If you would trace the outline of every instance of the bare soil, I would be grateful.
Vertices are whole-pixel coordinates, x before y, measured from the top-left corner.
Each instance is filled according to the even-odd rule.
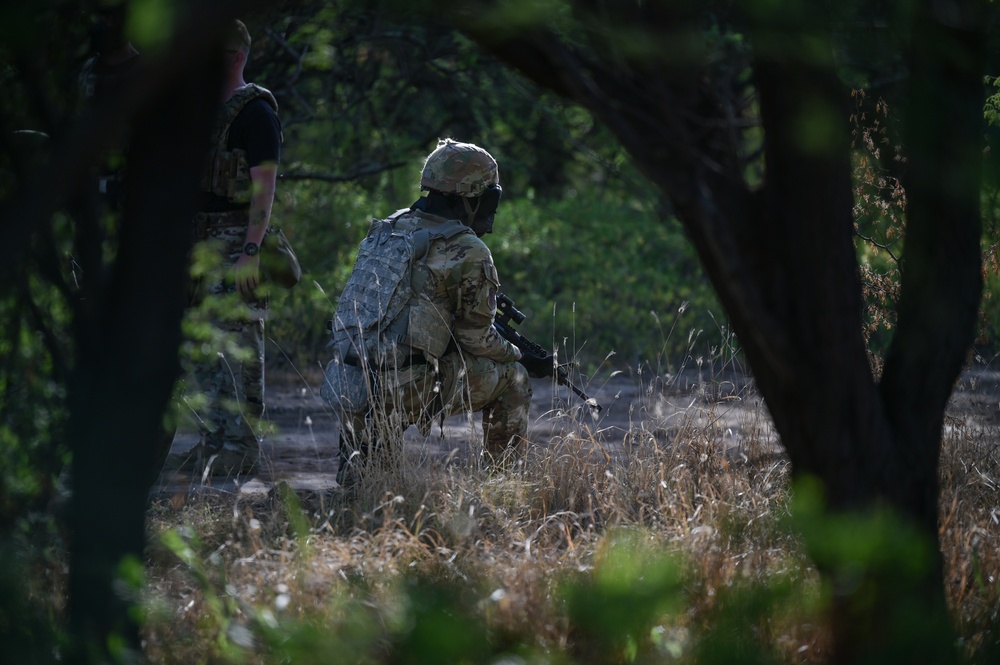
[[[695,373],[675,377],[629,377],[620,375],[600,383],[578,384],[603,407],[598,414],[571,391],[546,379],[532,379],[534,392],[528,436],[533,446],[547,446],[570,436],[594,442],[612,457],[640,446],[678,443],[680,433],[704,435],[732,456],[782,453],[765,405],[748,378],[738,374],[706,381]],[[247,496],[265,494],[281,480],[296,490],[323,492],[336,488],[338,434],[335,418],[318,393],[319,377],[286,376],[268,377],[266,417],[273,431],[265,438],[260,472],[246,479],[194,477],[175,471],[198,440],[194,430],[181,430],[175,439],[169,461],[154,494],[177,501],[196,493],[215,493]],[[479,413],[470,418],[458,415],[436,424],[425,438],[413,426],[405,433],[406,453],[421,463],[430,460],[470,460],[482,450]],[[970,370],[964,373],[952,396],[944,428],[994,428],[1000,420],[1000,372]]]

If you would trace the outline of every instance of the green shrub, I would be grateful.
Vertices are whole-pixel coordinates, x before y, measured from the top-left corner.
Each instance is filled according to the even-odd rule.
[[[561,200],[538,200],[530,196],[503,200],[493,234],[486,237],[502,280],[501,288],[529,318],[518,328],[524,335],[593,371],[611,353],[610,369],[632,369],[648,363],[661,370],[667,359],[689,354],[710,356],[728,336],[720,308],[677,222],[663,219],[650,200],[619,201],[592,191]],[[282,194],[279,215],[302,260],[305,279],[293,290],[274,294],[268,330],[270,363],[316,368],[325,362],[326,324],[353,265],[356,249],[372,217],[383,217],[412,201],[406,200],[382,204],[359,188],[295,183]]]

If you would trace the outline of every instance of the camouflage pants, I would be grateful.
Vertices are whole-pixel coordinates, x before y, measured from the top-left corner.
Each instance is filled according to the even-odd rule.
[[[215,332],[206,360],[195,364],[192,373],[198,388],[208,399],[207,409],[199,415],[203,441],[208,454],[227,452],[240,453],[248,463],[259,459],[262,419],[264,412],[264,321],[267,310],[267,300],[263,297],[243,297],[236,293],[230,269],[244,250],[246,225],[239,227],[208,228],[208,238],[202,242],[218,257],[218,264],[206,275],[195,282],[191,297],[191,305],[208,307]]]
[[[440,373],[436,376],[430,364],[415,365],[392,372],[379,372],[375,379],[375,392],[369,413],[355,412],[341,412],[340,472],[337,480],[342,479],[346,463],[356,453],[363,456],[374,449],[381,454],[392,451],[379,450],[381,441],[400,439],[403,430],[411,424],[419,424],[426,435],[432,420],[438,415],[450,416],[481,411],[485,453],[488,461],[495,464],[523,452],[527,437],[527,427],[532,394],[531,384],[523,366],[516,362],[499,362],[458,353],[444,355],[439,364]]]

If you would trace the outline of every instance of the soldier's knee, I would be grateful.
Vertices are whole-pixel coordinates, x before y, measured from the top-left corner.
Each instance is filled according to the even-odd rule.
[[[507,369],[510,376],[507,392],[511,397],[511,401],[526,404],[530,404],[533,394],[532,385],[526,370],[519,362],[512,362]]]

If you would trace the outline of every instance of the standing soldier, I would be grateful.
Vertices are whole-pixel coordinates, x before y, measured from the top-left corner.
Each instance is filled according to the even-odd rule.
[[[322,393],[342,420],[338,482],[346,487],[357,484],[370,457],[382,458],[386,441],[400,441],[403,429],[418,422],[425,433],[432,419],[481,410],[485,453],[489,463],[505,462],[524,447],[532,392],[528,376],[551,374],[552,359],[529,356],[500,336],[494,327],[499,281],[490,251],[480,237],[491,232],[501,193],[497,163],[488,152],[472,144],[445,140],[426,158],[419,185],[428,195],[384,220],[375,220],[360,248],[353,272],[337,305],[332,325],[334,355],[326,370]]]
[[[127,75],[135,69],[140,60],[140,54],[126,36],[125,26],[127,17],[125,0],[97,0],[91,35],[93,55],[84,63],[79,75],[80,98],[84,104],[91,104],[94,100],[118,93],[121,87],[127,83]],[[97,191],[110,211],[120,210],[126,161],[127,137],[124,132],[121,140],[102,160],[97,177]]]
[[[224,93],[203,172],[201,201],[194,222],[194,232],[201,248],[208,248],[218,263],[218,271],[196,279],[190,305],[210,304],[225,339],[205,362],[196,364],[193,373],[199,388],[210,398],[208,414],[200,420],[201,440],[187,462],[199,472],[217,476],[235,476],[255,473],[259,465],[262,417],[264,412],[264,323],[268,301],[258,288],[261,280],[260,248],[268,230],[275,191],[282,136],[275,98],[267,89],[243,79],[252,41],[244,22],[234,20],[226,37]],[[168,440],[160,455],[165,459],[170,446]],[[239,348],[235,356],[227,350]]]

